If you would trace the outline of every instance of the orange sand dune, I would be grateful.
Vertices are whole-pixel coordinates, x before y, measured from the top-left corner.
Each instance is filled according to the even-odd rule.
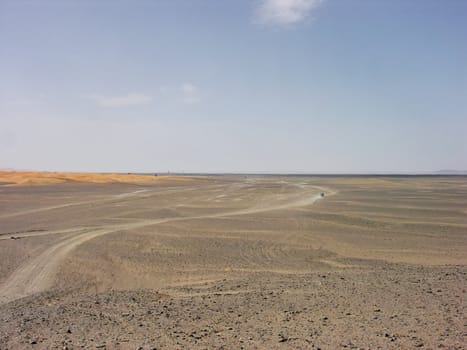
[[[107,174],[85,173],[70,173],[48,172],[27,172],[5,171],[0,171],[0,183],[4,183],[7,185],[20,185],[24,186],[31,185],[46,185],[70,182],[103,183],[152,183],[166,179],[174,179],[174,176],[151,176],[128,174]]]

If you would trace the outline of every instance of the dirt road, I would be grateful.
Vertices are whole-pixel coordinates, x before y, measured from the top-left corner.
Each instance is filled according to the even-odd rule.
[[[48,231],[18,234],[13,237],[18,238],[24,238],[32,236],[54,234],[66,236],[38,255],[26,260],[0,287],[0,303],[4,303],[47,290],[52,285],[54,274],[60,263],[70,251],[87,241],[106,234],[127,230],[131,230],[173,221],[179,221],[209,219],[252,214],[269,211],[286,209],[310,205],[323,198],[319,193],[326,191],[327,195],[335,194],[330,189],[317,186],[306,186],[300,185],[296,187],[301,191],[296,193],[268,196],[267,201],[260,199],[261,204],[238,210],[228,211],[215,214],[188,216],[172,218],[165,218],[154,220],[141,219],[134,222],[117,225],[103,225],[97,228],[89,229],[70,230],[47,232]],[[149,188],[115,195],[100,200],[76,202],[19,212],[11,213],[0,218],[13,217],[91,204],[95,206],[108,204],[110,202],[128,201],[151,197]],[[237,197],[242,194],[242,186],[237,185],[235,193]],[[12,237],[0,237],[0,239],[7,239]],[[223,196],[225,201],[229,197]],[[194,190],[189,188],[184,191]]]

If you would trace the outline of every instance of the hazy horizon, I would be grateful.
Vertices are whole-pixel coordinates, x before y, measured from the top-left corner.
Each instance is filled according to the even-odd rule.
[[[93,171],[73,171],[30,169],[0,168],[0,172],[16,172],[20,173],[24,172],[41,173],[72,173],[97,174],[119,174],[152,175],[233,175],[272,176],[276,175],[281,176],[362,176],[418,176],[467,176],[467,170],[451,170],[421,171],[414,172],[406,171],[393,171],[389,172],[367,171],[364,172],[360,171],[347,172],[343,171],[303,171],[299,172],[289,171],[265,171],[223,172],[225,171],[209,172],[171,171],[169,170],[163,171],[155,169],[154,171],[140,172],[136,172],[128,171],[124,172],[112,171],[99,172]]]
[[[433,173],[448,169],[464,172],[467,165],[467,2],[422,0],[406,1],[269,0],[221,2],[212,0],[198,1],[166,0],[154,1],[0,0],[0,169],[89,172],[296,173]]]

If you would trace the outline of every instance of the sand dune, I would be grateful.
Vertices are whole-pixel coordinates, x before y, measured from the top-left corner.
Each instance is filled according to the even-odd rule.
[[[71,173],[49,172],[27,172],[5,171],[0,171],[0,182],[9,185],[18,185],[22,186],[33,185],[47,185],[72,182],[87,183],[133,183],[137,184],[150,183],[178,179],[179,181],[183,178],[178,178],[171,176],[152,176],[129,174],[107,174],[85,173]]]

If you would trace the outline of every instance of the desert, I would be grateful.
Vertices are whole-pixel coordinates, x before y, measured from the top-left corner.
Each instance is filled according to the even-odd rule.
[[[464,349],[466,344],[467,178],[462,176],[272,176],[250,175],[198,176],[149,176],[129,175],[63,176],[20,174],[2,173],[0,191],[0,349],[371,349]]]
[[[0,350],[157,350],[318,350],[467,349],[467,1],[420,0],[362,1],[314,0],[255,0],[233,1],[205,0],[0,0]]]

